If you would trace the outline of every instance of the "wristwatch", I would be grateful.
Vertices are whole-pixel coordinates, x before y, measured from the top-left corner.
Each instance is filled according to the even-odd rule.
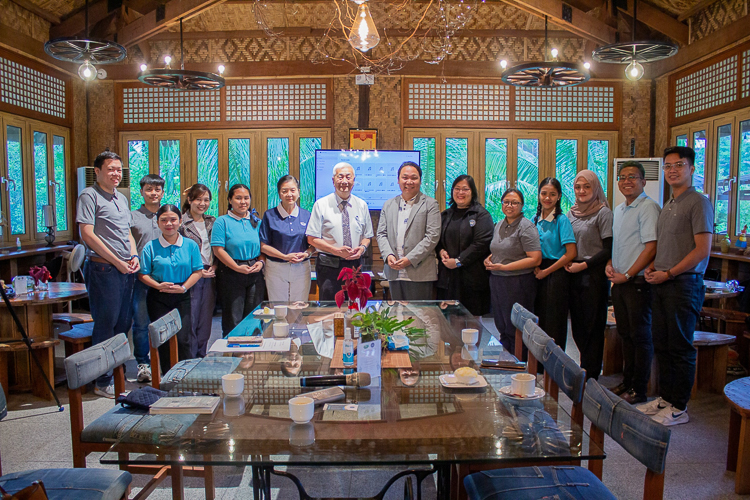
[[[181,285],[182,290],[183,288],[183,293],[187,293],[187,290],[185,286],[183,285]]]
[[[627,272],[625,272],[624,275],[628,281],[632,279],[632,276]]]
[[[138,258],[140,257],[136,254],[133,254],[133,256],[132,254],[130,258],[131,262],[134,258]]]
[[[668,269],[666,272],[667,276],[669,280],[672,280],[676,277],[672,274],[671,269]]]
[[[462,264],[458,258],[456,258],[454,259],[456,266],[456,268],[458,268],[462,266]]]

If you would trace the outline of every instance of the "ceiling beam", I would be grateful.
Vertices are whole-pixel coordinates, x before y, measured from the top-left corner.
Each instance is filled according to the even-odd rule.
[[[691,7],[682,13],[676,19],[681,22],[687,19],[695,14],[700,11],[708,7],[716,2],[718,0],[702,0]]]
[[[101,0],[97,2],[89,4],[89,27],[92,27],[122,7],[141,13],[153,11],[160,2],[153,0],[122,0],[121,5],[114,4],[112,11],[109,10],[110,2],[107,0]],[[85,29],[85,9],[80,9],[65,17],[59,25],[55,26],[50,29],[50,39],[78,35],[84,33]]]
[[[36,5],[30,1],[26,0],[10,0],[11,2],[28,11],[38,16],[54,25],[60,24],[61,20],[59,16],[55,15],[48,11]]]
[[[610,44],[615,42],[616,29],[574,7],[570,6],[559,0],[502,0],[506,3],[522,10],[543,18],[547,16],[551,22],[563,28],[600,44]],[[563,10],[564,6],[571,9],[571,17],[570,21],[563,19]]]
[[[686,46],[689,42],[689,30],[688,26],[659,10],[644,2],[639,2],[637,8],[637,21],[642,23],[654,30],[667,36],[681,45]],[[619,11],[633,18],[634,0],[627,0],[628,9],[618,8]]]
[[[127,25],[118,31],[116,41],[126,47],[137,44],[166,29],[180,20],[187,20],[215,6],[222,4],[226,0],[171,0],[159,8],[144,14],[144,16]]]

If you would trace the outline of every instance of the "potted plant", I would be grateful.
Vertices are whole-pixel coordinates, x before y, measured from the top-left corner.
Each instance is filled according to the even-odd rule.
[[[351,323],[354,327],[359,327],[361,340],[363,342],[370,342],[380,339],[383,352],[387,349],[389,336],[395,334],[399,333],[406,336],[409,340],[410,348],[426,344],[418,341],[427,337],[425,329],[408,326],[414,322],[414,318],[410,318],[402,320],[390,316],[390,306],[377,311],[374,307],[369,307],[363,311],[359,311],[352,316]]]
[[[340,272],[338,279],[344,281],[341,290],[335,294],[335,300],[337,307],[341,307],[348,296],[348,309],[360,310],[365,308],[368,300],[373,295],[370,289],[371,281],[371,277],[366,273],[361,273],[361,265],[355,269],[351,268],[343,268]]]

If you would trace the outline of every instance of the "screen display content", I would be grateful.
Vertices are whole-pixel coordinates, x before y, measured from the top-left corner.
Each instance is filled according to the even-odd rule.
[[[406,161],[410,161],[420,164],[420,151],[390,151],[368,150],[364,151],[346,150],[316,150],[315,155],[316,185],[316,200],[334,192],[332,179],[333,175],[333,167],[340,162],[349,163],[354,168],[356,179],[352,193],[366,201],[370,210],[381,210],[385,201],[401,193],[398,183],[397,174],[399,166]]]

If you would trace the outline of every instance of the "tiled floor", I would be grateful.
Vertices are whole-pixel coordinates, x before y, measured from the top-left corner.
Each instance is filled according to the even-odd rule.
[[[667,462],[665,499],[725,499],[750,498],[734,494],[734,474],[725,471],[729,411],[722,395],[700,393],[689,405],[690,424],[673,427]],[[0,425],[0,450],[4,472],[47,467],[71,467],[72,463],[67,395],[63,385],[56,390],[64,405],[64,412],[58,412],[55,406],[28,395],[13,395],[9,403],[10,414]],[[300,477],[311,495],[355,497],[375,494],[395,471],[348,469],[314,469],[294,468],[289,471]],[[605,447],[608,456],[604,463],[604,482],[621,500],[641,498],[645,468],[611,440],[607,440]],[[220,467],[215,469],[218,500],[252,499],[250,468]],[[112,402],[89,394],[83,397],[87,423],[111,407]],[[298,499],[298,494],[291,482],[284,478],[274,478],[272,482],[274,499]],[[201,479],[186,479],[186,498],[204,498]],[[172,498],[168,479],[150,498],[157,500]],[[435,498],[435,483],[429,479],[423,483],[424,499]],[[403,479],[389,490],[388,498],[403,498]],[[88,457],[89,467],[100,467],[98,453]],[[134,479],[134,494],[146,483],[144,477]],[[578,359],[572,338],[568,343],[568,354]],[[135,378],[135,362],[128,363],[128,377]],[[605,385],[617,385],[618,379],[603,378]],[[218,337],[220,328],[217,317],[214,322],[214,337]],[[486,327],[494,331],[492,320],[485,320]]]

